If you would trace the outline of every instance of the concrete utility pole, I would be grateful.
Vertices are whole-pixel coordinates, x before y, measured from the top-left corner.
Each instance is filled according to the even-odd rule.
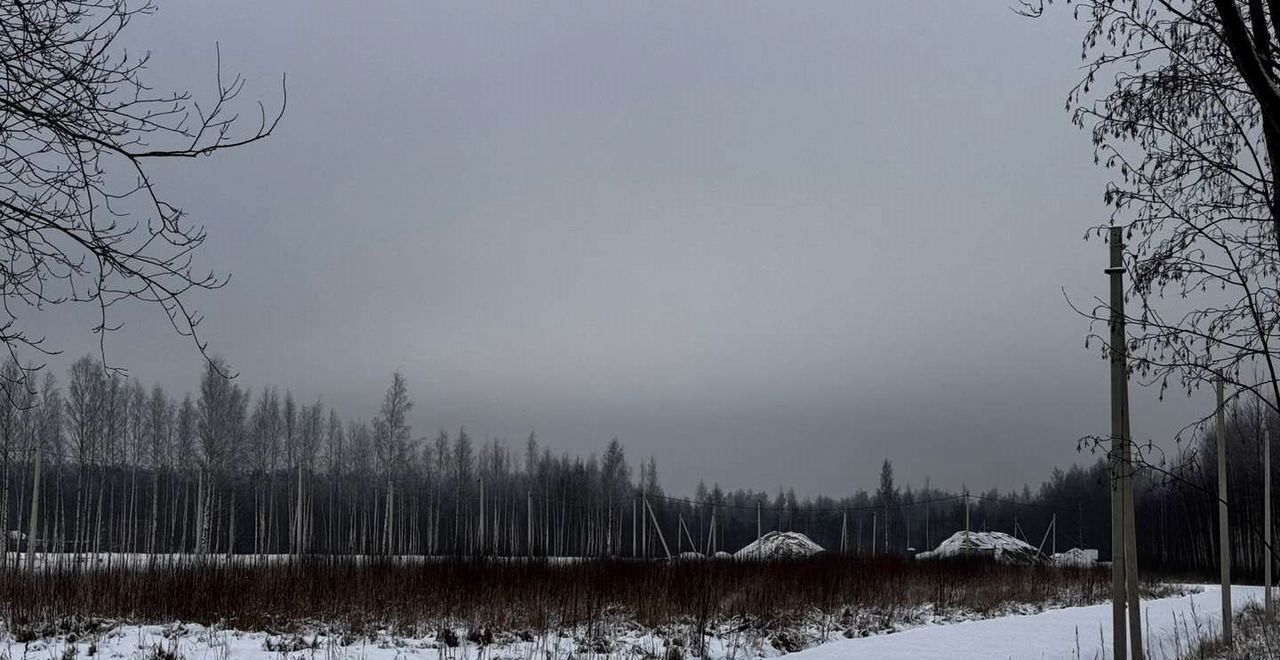
[[[1216,394],[1215,429],[1217,453],[1217,465],[1219,512],[1219,535],[1222,614],[1222,637],[1226,647],[1231,647],[1233,638],[1232,629],[1232,616],[1230,575],[1231,569],[1228,516],[1226,443],[1225,439],[1226,429],[1224,421],[1224,381],[1219,378],[1216,382]]]
[[[32,492],[32,502],[27,543],[27,553],[26,562],[28,571],[34,571],[35,555],[35,546],[38,533],[41,466],[42,449],[37,442],[34,466],[34,474]]]
[[[1125,556],[1130,644],[1132,660],[1144,660],[1142,628],[1142,613],[1140,601],[1136,538],[1136,512],[1134,486],[1134,474],[1136,470],[1133,453],[1133,445],[1126,373],[1123,393],[1124,403],[1124,438],[1125,442],[1124,463],[1127,468],[1124,476],[1125,496]],[[1127,365],[1127,348],[1125,362]]]
[[[641,553],[643,557],[648,558],[649,554],[648,545],[648,523],[643,511],[647,506],[647,498],[642,495],[642,502],[640,516],[640,543]]]
[[[1134,523],[1134,502],[1132,486],[1133,457],[1130,436],[1127,382],[1127,343],[1124,314],[1124,300],[1123,229],[1114,226],[1109,233],[1110,261],[1106,272],[1110,280],[1110,308],[1111,408],[1112,412],[1110,458],[1112,482],[1112,580],[1113,612],[1113,651],[1115,660],[1126,660],[1128,649],[1132,648],[1132,660],[1142,660],[1141,613],[1137,589],[1136,543]],[[1126,607],[1128,635],[1126,640]]]
[[[1264,609],[1265,619],[1268,624],[1272,623],[1273,615],[1272,586],[1272,553],[1273,545],[1272,526],[1271,471],[1272,467],[1271,454],[1270,428],[1264,418],[1263,427],[1264,461],[1264,588]]]
[[[667,542],[665,540],[665,536],[656,518],[656,515],[648,501],[646,496],[643,501],[645,509],[646,508],[653,523],[653,527],[661,543],[668,560],[672,558]]]

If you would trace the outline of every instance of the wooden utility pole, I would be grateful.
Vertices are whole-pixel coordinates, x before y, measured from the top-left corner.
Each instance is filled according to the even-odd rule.
[[[1113,651],[1115,660],[1126,660],[1128,649],[1132,648],[1132,660],[1142,660],[1141,635],[1141,613],[1137,590],[1136,547],[1132,482],[1133,461],[1130,437],[1127,380],[1127,341],[1125,329],[1124,300],[1123,230],[1119,227],[1112,227],[1109,234],[1110,256],[1109,266],[1105,271],[1110,281],[1110,333],[1109,344],[1111,368],[1111,431],[1110,462],[1112,482],[1112,559]],[[1126,607],[1128,611],[1128,635],[1126,640]]]
[[[1229,542],[1226,442],[1225,438],[1226,430],[1224,419],[1224,384],[1222,379],[1217,379],[1216,384],[1215,432],[1217,443],[1217,465],[1219,512],[1219,535],[1222,619],[1222,639],[1227,647],[1232,647],[1232,622],[1231,587],[1230,580],[1231,564]]]

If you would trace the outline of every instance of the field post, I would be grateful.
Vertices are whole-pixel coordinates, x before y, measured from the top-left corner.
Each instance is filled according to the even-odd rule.
[[[761,508],[761,503],[758,499],[757,504],[757,542],[762,538]]]
[[[876,556],[876,540],[877,518],[875,513],[873,512],[871,535],[871,555],[872,557]],[[967,521],[967,515],[966,517],[966,523]]]
[[[846,554],[847,546],[847,509],[843,512],[840,539],[840,554],[842,555]]]
[[[708,556],[714,556],[716,545],[716,514],[717,512],[715,503],[712,503],[708,534],[707,542],[708,546],[707,552]]]
[[[1125,660],[1127,656],[1126,623],[1126,588],[1125,497],[1125,490],[1122,460],[1124,456],[1125,444],[1124,432],[1125,402],[1124,392],[1126,383],[1125,336],[1123,318],[1123,276],[1122,229],[1114,226],[1109,234],[1110,254],[1109,266],[1105,271],[1110,281],[1110,336],[1109,341],[1111,376],[1111,439],[1109,457],[1111,480],[1112,606],[1113,612],[1113,657],[1117,660]]]
[[[1231,565],[1229,541],[1226,445],[1224,417],[1224,383],[1220,377],[1216,382],[1215,434],[1217,438],[1217,466],[1219,509],[1219,534],[1222,612],[1222,638],[1227,647],[1232,647],[1232,614],[1230,577]]]
[[[665,536],[656,517],[656,515],[648,501],[646,495],[644,498],[644,506],[647,510],[652,521],[654,529],[663,547],[665,553],[668,559],[672,558],[667,542],[665,540]]]
[[[649,557],[648,538],[648,523],[643,511],[648,506],[647,501],[647,497],[642,491],[641,509],[640,516],[641,532],[640,541],[641,553],[646,559]]]

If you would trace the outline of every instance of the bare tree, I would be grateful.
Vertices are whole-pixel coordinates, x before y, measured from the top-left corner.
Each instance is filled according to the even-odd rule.
[[[1085,75],[1067,98],[1073,121],[1092,135],[1096,160],[1113,173],[1103,198],[1110,207],[1109,218],[1089,232],[1098,237],[1110,225],[1124,228],[1129,297],[1137,302],[1126,315],[1128,366],[1140,383],[1165,389],[1174,384],[1188,394],[1217,380],[1231,385],[1229,401],[1245,394],[1273,411],[1280,411],[1280,370],[1274,334],[1280,319],[1277,280],[1280,264],[1280,180],[1275,166],[1280,155],[1280,70],[1273,55],[1280,46],[1280,3],[1269,0],[1156,0],[1148,4],[1108,0],[1070,0],[1088,26],[1083,41]],[[1151,441],[1134,445],[1129,470],[1146,470],[1165,483],[1196,488],[1189,465],[1207,458],[1193,446],[1168,457]],[[1110,323],[1111,305],[1100,300],[1081,312],[1093,322],[1088,343],[1099,343],[1106,358],[1114,352],[1102,327]],[[1176,436],[1179,444],[1203,431],[1214,413],[1208,408]],[[1088,436],[1081,444],[1108,454],[1110,437]],[[1040,15],[1044,2],[1023,3],[1027,14]],[[1116,465],[1125,464],[1127,452],[1116,458]],[[1261,528],[1248,530],[1261,538]]]
[[[193,475],[203,475],[204,471],[200,465],[197,441],[199,422],[199,412],[190,395],[185,395],[179,407],[176,415],[175,451],[178,457],[178,464],[183,466],[182,473],[184,484],[182,496],[182,518],[180,526],[179,548],[185,553],[188,549],[188,531],[193,532],[192,539],[198,539],[199,519],[199,506],[193,503],[190,487]],[[201,492],[197,489],[197,498]]]
[[[149,56],[126,51],[120,41],[133,21],[155,11],[153,3],[124,0],[33,0],[0,5],[0,217],[0,249],[4,265],[0,278],[0,341],[15,356],[22,350],[54,351],[23,325],[51,304],[89,304],[98,311],[94,330],[101,337],[120,326],[109,318],[109,309],[122,300],[134,299],[159,305],[176,331],[191,338],[203,353],[205,344],[195,332],[201,316],[187,302],[187,291],[220,288],[226,279],[195,267],[192,259],[206,239],[204,228],[189,222],[182,208],[153,184],[153,170],[159,161],[208,155],[261,140],[270,134],[284,113],[285,96],[274,112],[257,102],[254,125],[243,128],[238,99],[246,84],[241,76],[223,77],[219,56],[215,63],[212,95],[203,102],[187,91],[157,92],[144,80]]]
[[[197,544],[200,552],[211,552],[216,542],[214,525],[220,522],[220,499],[227,496],[229,548],[234,539],[235,497],[234,488],[243,439],[245,395],[225,374],[225,369],[218,358],[207,361],[201,380],[200,395],[197,404],[198,410],[197,429],[203,456],[204,487],[199,506],[200,511]]]
[[[347,451],[346,438],[341,418],[336,411],[331,410],[326,428],[325,441],[326,472],[329,483],[329,499],[327,507],[326,542],[326,551],[331,553],[336,551],[339,539],[338,530],[339,521],[338,512],[338,504],[342,499],[344,493],[341,487],[344,469],[347,462]]]
[[[1280,3],[1260,0],[1157,0],[1149,4],[1104,0],[1067,0],[1088,25],[1081,51],[1086,60],[1085,75],[1067,97],[1074,124],[1090,131],[1097,161],[1114,173],[1103,197],[1112,210],[1105,225],[1125,226],[1130,293],[1139,303],[1127,319],[1132,367],[1143,383],[1167,388],[1175,382],[1187,392],[1219,379],[1234,385],[1233,391],[1257,394],[1274,408],[1280,400],[1274,333],[1280,312],[1271,302],[1277,297],[1276,275],[1280,260],[1280,179],[1274,165],[1280,152],[1280,90],[1274,53],[1280,45]],[[1100,325],[1108,323],[1109,306],[1101,301],[1084,313]],[[1044,2],[1023,3],[1028,14],[1039,15]],[[1098,336],[1104,353],[1110,352],[1106,338]],[[1089,232],[1100,237],[1105,226],[1096,226]]]
[[[159,532],[161,477],[167,472],[170,454],[170,441],[173,424],[173,409],[164,390],[157,384],[152,389],[146,405],[145,440],[146,444],[147,462],[151,471],[151,493],[150,522],[146,547],[149,553],[156,552]]]
[[[409,399],[407,385],[402,375],[398,371],[393,374],[393,380],[385,395],[378,417],[374,423],[374,447],[386,484],[386,499],[385,503],[382,546],[384,552],[391,554],[395,552],[394,536],[395,510],[395,481],[408,456],[410,427],[406,418],[414,403]]]

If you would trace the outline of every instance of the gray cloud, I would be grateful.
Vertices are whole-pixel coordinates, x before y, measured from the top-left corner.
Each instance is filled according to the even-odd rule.
[[[279,73],[289,73],[290,111],[273,139],[240,152],[163,168],[159,180],[212,234],[204,261],[234,277],[227,289],[198,299],[213,348],[237,366],[246,385],[278,384],[353,416],[371,416],[393,369],[403,369],[415,400],[415,433],[466,424],[474,435],[519,443],[531,428],[557,450],[593,452],[616,434],[635,458],[656,454],[668,488],[688,492],[699,477],[733,486],[841,493],[873,485],[881,458],[894,459],[901,478],[920,484],[1019,487],[1078,457],[1074,438],[1107,429],[1106,364],[1082,346],[1086,324],[1065,306],[1060,287],[1083,300],[1104,291],[1104,248],[1079,238],[1105,215],[1087,137],[1069,126],[1062,102],[1075,77],[1080,27],[1064,11],[1038,22],[1016,17],[1004,3],[452,3],[415,1],[369,3],[229,2],[170,5],[135,26],[133,38],[154,53],[154,81],[208,91],[216,39],[226,67],[249,77],[248,93],[273,102]],[[169,335],[155,310],[129,310],[127,331],[110,339],[111,357],[144,380],[193,390],[199,364],[192,347]],[[1136,434],[1163,439],[1193,415],[1185,401],[1160,405],[1137,393]],[[91,348],[88,323],[59,312],[48,333],[73,354]]]

